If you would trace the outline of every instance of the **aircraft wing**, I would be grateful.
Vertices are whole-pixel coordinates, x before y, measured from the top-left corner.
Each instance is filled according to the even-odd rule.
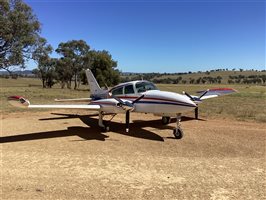
[[[203,99],[204,100],[207,99],[221,96],[231,94],[237,92],[236,90],[229,88],[213,88],[215,89],[210,89],[202,91],[198,91],[197,93],[199,93],[199,96],[197,96],[189,95],[188,93],[184,92],[183,91],[184,96],[188,96],[186,97],[197,103],[201,103]]]
[[[211,98],[218,97],[220,95],[207,95],[202,97],[201,96],[201,100],[203,100]]]
[[[48,105],[31,105],[29,101],[25,98],[20,96],[12,96],[8,97],[8,102],[12,105],[16,107],[33,108],[47,108],[64,109],[82,109],[93,110],[97,111],[101,109],[101,106],[99,105],[81,105],[83,104],[77,105],[54,105],[56,104]]]
[[[214,89],[210,89],[205,91],[197,91],[197,92],[200,96],[203,95],[200,99],[202,100],[215,97],[231,94],[237,92],[237,91],[231,88],[212,88]]]
[[[204,94],[204,96],[200,98],[200,100],[203,100],[211,98],[217,97],[220,95],[216,95],[212,94],[214,95],[207,95],[205,96]],[[193,99],[194,100],[199,100],[199,97],[200,96],[190,95]],[[187,95],[182,95],[185,96]]]
[[[74,99],[56,99],[53,101],[60,102],[89,102],[93,99],[91,98],[76,98]]]

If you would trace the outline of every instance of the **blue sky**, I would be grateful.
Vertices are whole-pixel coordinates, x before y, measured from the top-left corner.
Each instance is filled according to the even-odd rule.
[[[42,34],[56,50],[59,43],[74,39],[83,39],[95,50],[108,50],[117,61],[119,70],[130,72],[176,72],[205,70],[223,68],[265,69],[265,1],[166,1],[91,1],[87,0],[77,1],[28,0],[25,2],[32,7],[42,25]],[[52,56],[58,56],[55,52]]]

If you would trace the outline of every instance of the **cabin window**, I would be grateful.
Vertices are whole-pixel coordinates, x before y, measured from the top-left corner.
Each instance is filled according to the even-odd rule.
[[[120,88],[115,89],[112,91],[112,95],[122,95],[123,93],[123,87],[118,87]]]
[[[135,93],[134,90],[133,85],[128,85],[126,86],[125,87],[125,94],[134,94]]]
[[[138,93],[144,92],[148,90],[158,90],[158,89],[155,85],[150,82],[138,82],[140,83],[136,83],[136,88]]]

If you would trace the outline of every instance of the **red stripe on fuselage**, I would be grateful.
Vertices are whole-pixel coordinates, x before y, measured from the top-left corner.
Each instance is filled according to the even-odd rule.
[[[154,100],[163,101],[177,103],[184,103],[187,104],[185,102],[181,102],[179,101],[166,99],[158,98],[145,97],[141,99],[144,100]],[[116,96],[122,99],[130,99],[134,100],[138,98],[138,96]]]

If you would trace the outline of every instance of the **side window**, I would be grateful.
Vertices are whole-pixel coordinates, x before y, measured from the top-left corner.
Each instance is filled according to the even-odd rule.
[[[126,86],[125,87],[125,94],[134,94],[135,93],[134,90],[133,85],[128,85]]]
[[[114,89],[112,92],[112,95],[119,95],[123,94],[123,87],[119,87],[121,88]]]

